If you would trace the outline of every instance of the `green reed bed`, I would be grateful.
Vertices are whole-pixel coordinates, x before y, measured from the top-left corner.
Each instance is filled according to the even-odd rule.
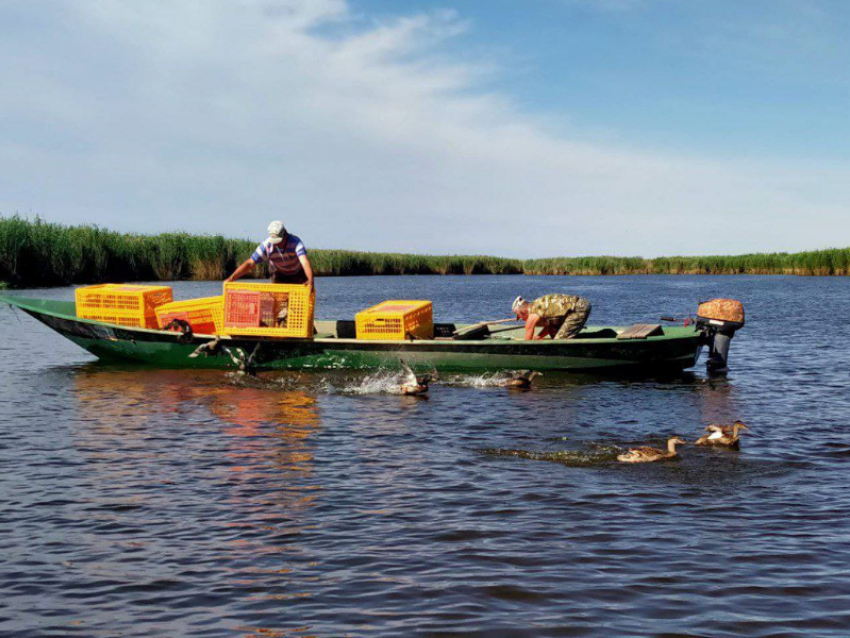
[[[0,218],[0,279],[15,287],[63,285],[109,281],[126,281],[222,278],[252,251],[254,246],[246,241],[233,240],[218,236],[195,236],[183,233],[170,233],[150,236],[118,233],[91,226],[65,226],[37,220],[32,221],[17,217]]]
[[[127,281],[208,280],[223,279],[251,254],[257,243],[253,241],[177,233],[145,235],[119,233],[92,226],[69,226],[14,216],[0,218],[0,287],[29,287]],[[313,249],[310,253],[314,269],[318,275],[487,274],[591,275],[660,274],[753,274],[850,275],[850,248],[792,253],[751,254],[732,256],[680,256],[646,259],[639,257],[596,256],[522,260],[483,256],[437,256]],[[254,274],[264,276],[263,269],[257,268]]]
[[[110,281],[205,280],[224,279],[254,251],[257,242],[229,239],[219,236],[200,236],[183,233],[167,233],[156,235],[140,235],[119,233],[92,226],[68,226],[14,216],[0,218],[0,279],[15,287],[63,285]],[[317,249],[310,251],[311,262],[317,275],[477,274],[522,274],[522,261],[485,256],[432,256]],[[262,268],[255,270],[256,276],[265,276]]]
[[[794,253],[749,254],[732,256],[679,256],[648,259],[637,257],[591,257],[536,259],[524,261],[525,274],[570,275],[678,274],[707,274],[722,275],[745,274],[781,274],[822,276],[850,274],[850,248]]]
[[[611,275],[634,274],[646,274],[650,272],[647,260],[639,257],[624,257],[600,256],[598,257],[580,257],[537,259],[525,260],[524,265],[524,272],[528,274],[551,275]]]
[[[392,253],[374,253],[334,250],[312,250],[311,255],[311,263],[317,272],[324,275],[392,275],[415,274],[523,274],[523,261],[485,256],[435,256]]]

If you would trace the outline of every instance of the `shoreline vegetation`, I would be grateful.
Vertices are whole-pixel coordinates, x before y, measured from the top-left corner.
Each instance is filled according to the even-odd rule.
[[[13,216],[0,218],[0,288],[58,286],[118,281],[216,280],[225,278],[254,251],[257,242],[214,236],[201,236],[184,233],[167,233],[155,235],[124,234],[88,225],[70,226]],[[522,260],[487,256],[436,256],[320,249],[310,249],[311,263],[318,276],[441,274],[616,275],[643,274],[775,274],[821,276],[850,274],[850,248],[791,253],[754,254],[731,256],[664,257],[649,259],[638,257],[572,257]],[[254,274],[265,276],[259,267]]]

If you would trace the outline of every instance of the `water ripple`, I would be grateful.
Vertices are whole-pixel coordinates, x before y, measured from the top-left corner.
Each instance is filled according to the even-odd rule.
[[[850,456],[850,383],[839,344],[850,338],[850,325],[809,323],[807,310],[817,306],[825,316],[844,316],[850,305],[850,281],[791,278],[488,278],[486,296],[479,278],[412,278],[321,281],[324,316],[350,316],[368,298],[431,298],[462,320],[499,315],[521,287],[526,297],[565,287],[593,296],[597,322],[617,323],[691,312],[696,300],[720,295],[744,298],[752,319],[733,343],[733,371],[728,379],[707,379],[700,369],[673,379],[620,379],[546,374],[529,393],[505,390],[498,375],[448,375],[433,385],[426,401],[396,395],[397,372],[265,373],[256,378],[199,371],[137,369],[91,363],[91,357],[27,318],[18,322],[1,308],[4,360],[0,375],[0,636],[193,636],[197,637],[428,636],[845,636],[850,625],[850,529],[847,461]],[[636,445],[660,445],[673,432],[695,440],[706,424],[740,418],[751,426],[739,452],[685,447],[679,462],[626,467],[614,461],[618,451]],[[212,282],[177,284],[182,297],[216,295]],[[72,299],[72,289],[34,292]]]

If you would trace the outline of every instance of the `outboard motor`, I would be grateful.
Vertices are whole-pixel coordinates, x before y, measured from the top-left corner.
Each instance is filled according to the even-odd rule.
[[[707,344],[709,348],[709,357],[706,364],[707,370],[710,374],[726,374],[728,370],[728,358],[730,343],[737,330],[743,328],[745,323],[744,308],[742,302],[736,300],[722,299],[717,299],[706,302],[701,302],[699,306],[697,323],[705,335]]]

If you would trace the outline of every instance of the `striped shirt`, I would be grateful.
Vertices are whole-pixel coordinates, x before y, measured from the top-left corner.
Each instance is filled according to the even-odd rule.
[[[269,262],[269,269],[271,274],[278,273],[285,275],[295,275],[303,270],[298,257],[306,256],[307,252],[301,240],[297,236],[288,235],[286,241],[274,244],[266,240],[259,245],[252,256],[253,263]]]

